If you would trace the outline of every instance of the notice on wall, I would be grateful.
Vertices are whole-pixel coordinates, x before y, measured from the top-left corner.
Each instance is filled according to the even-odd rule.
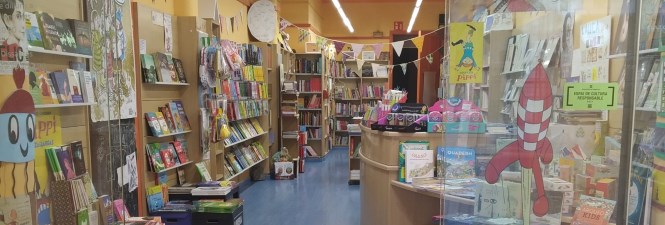
[[[615,109],[618,104],[618,83],[567,83],[564,88],[564,100],[563,109],[584,110],[608,110]]]
[[[450,34],[450,64],[449,68],[450,76],[450,83],[479,83],[483,82],[483,72],[482,68],[483,64],[483,31],[484,23],[471,22],[469,23],[451,23],[450,26],[451,31]]]

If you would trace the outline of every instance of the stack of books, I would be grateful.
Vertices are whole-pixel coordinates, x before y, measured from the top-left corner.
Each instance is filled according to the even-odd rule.
[[[248,120],[243,120],[230,123],[229,126],[231,130],[231,134],[228,138],[224,140],[225,145],[230,145],[237,142],[263,134],[265,132],[256,118],[252,118]]]
[[[71,180],[83,175],[87,172],[85,165],[83,146],[81,141],[77,141],[66,145],[48,148],[46,150],[46,156],[53,174],[56,181],[60,181]]]
[[[240,147],[241,146],[236,146],[225,155],[225,164],[226,170],[224,175],[227,178],[241,172],[246,169],[263,160],[268,158],[268,154],[261,144],[259,142],[255,142],[249,145]]]
[[[146,144],[145,149],[149,163],[149,167],[150,171],[155,172],[159,172],[163,170],[178,166],[189,162],[187,151],[187,142],[183,141],[175,141],[171,142],[156,143]]]
[[[192,130],[190,124],[181,101],[172,101],[159,108],[157,112],[149,112],[145,113],[145,117],[148,125],[149,125],[152,136],[158,136],[167,135],[173,133],[178,133]]]
[[[226,112],[229,120],[232,121],[249,118],[261,116],[262,115],[269,110],[269,106],[268,101],[264,100],[246,100],[242,101],[232,101],[228,103],[228,108]]]
[[[158,82],[169,83],[187,83],[186,77],[183,66],[181,60],[174,58],[169,54],[158,52],[151,55],[149,54],[141,54],[141,60],[143,83],[154,83]]]
[[[35,83],[30,85],[30,91],[32,98],[36,105],[47,104],[90,103],[95,103],[96,101],[91,73],[87,71],[68,69],[63,72],[58,71],[50,73],[43,69],[34,67],[31,67],[31,71],[29,72],[30,80],[34,79]]]

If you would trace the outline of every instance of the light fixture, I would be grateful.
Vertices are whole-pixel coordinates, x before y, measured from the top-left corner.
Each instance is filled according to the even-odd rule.
[[[411,17],[407,28],[407,33],[410,33],[413,27],[413,25],[418,14],[420,6],[421,6],[422,2],[422,0],[417,0]]]
[[[354,32],[354,30],[349,19],[348,18],[341,7],[339,0],[332,0],[333,4],[337,10],[339,14],[342,19],[344,25],[347,26],[347,27],[352,34]]]

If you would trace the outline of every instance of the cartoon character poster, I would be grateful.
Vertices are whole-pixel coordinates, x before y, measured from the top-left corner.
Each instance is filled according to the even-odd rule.
[[[37,220],[37,224],[51,224],[50,216],[49,185],[49,175],[50,171],[45,152],[45,150],[51,147],[62,145],[62,132],[60,111],[56,109],[42,109],[36,112],[36,128],[35,151],[35,171],[36,177],[35,194],[37,206],[32,210],[36,210]]]
[[[450,23],[450,67],[450,83],[481,83],[483,80],[483,30],[484,23],[469,22],[471,23]]]
[[[13,69],[20,64],[23,68],[27,68],[28,43],[26,33],[26,24],[23,16],[24,12],[24,0],[0,0],[0,27],[0,75],[8,75],[12,74]]]

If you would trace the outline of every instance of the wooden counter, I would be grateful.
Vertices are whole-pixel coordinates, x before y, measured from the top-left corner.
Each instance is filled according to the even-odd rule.
[[[404,133],[375,131],[361,125],[362,133],[362,149],[360,153],[361,183],[361,224],[404,225],[422,225],[431,224],[432,217],[441,213],[441,202],[439,196],[432,193],[428,194],[409,189],[410,185],[403,186],[401,183],[393,184],[393,181],[397,179],[398,161],[398,148],[400,141],[416,140],[429,141],[433,149],[443,144],[443,135],[439,133]]]

